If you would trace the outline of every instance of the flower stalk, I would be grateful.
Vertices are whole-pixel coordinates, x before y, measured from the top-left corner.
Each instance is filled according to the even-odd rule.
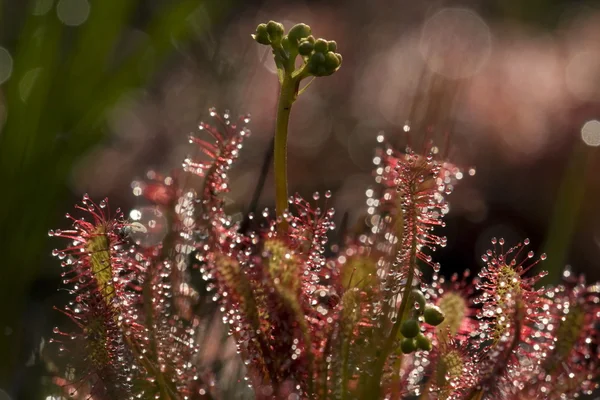
[[[278,102],[276,121],[275,139],[274,146],[274,169],[276,200],[276,215],[281,218],[288,207],[287,156],[287,144],[288,128],[292,105],[298,96],[298,78],[294,78],[289,74],[286,73],[281,84],[281,89]],[[287,221],[283,217],[279,224],[280,231],[285,231],[287,228]]]
[[[374,156],[377,190],[367,189],[368,229],[344,234],[343,240],[329,241],[335,210],[326,207],[332,192],[315,193],[310,201],[288,194],[287,161],[287,138],[293,104],[310,83],[300,89],[303,79],[332,75],[342,64],[335,42],[314,38],[308,25],[297,24],[286,33],[282,25],[273,21],[258,26],[253,39],[272,48],[280,84],[273,149],[276,196],[276,220],[267,209],[257,221],[249,214],[242,225],[226,211],[227,193],[230,189],[229,172],[249,134],[249,115],[233,121],[228,110],[222,115],[209,109],[217,124],[199,123],[199,136],[189,137],[204,155],[202,159],[185,158],[182,170],[167,176],[149,172],[147,182],[135,182],[134,192],[152,203],[149,219],[135,209],[126,220],[121,212],[111,213],[106,200],[96,204],[86,196],[77,208],[87,215],[71,219],[72,229],[52,231],[48,234],[69,241],[67,247],[52,253],[61,260],[63,281],[74,298],[62,311],[77,328],[73,334],[54,329],[60,351],[70,351],[64,374],[53,379],[75,399],[105,400],[142,398],[216,400],[238,397],[238,392],[222,392],[230,369],[217,367],[225,358],[204,360],[204,335],[221,319],[244,377],[232,384],[245,383],[257,400],[299,399],[320,400],[385,399],[522,400],[532,398],[555,400],[592,394],[600,377],[600,335],[596,329],[600,315],[600,285],[587,286],[582,278],[553,288],[535,287],[544,273],[530,274],[530,270],[547,257],[544,253],[535,261],[527,239],[510,248],[496,237],[482,258],[484,266],[475,278],[468,273],[445,280],[431,254],[448,241],[437,233],[449,208],[446,197],[464,173],[441,158],[434,144],[426,143],[422,152],[398,151],[388,144]],[[198,314],[200,295],[190,275],[193,270],[198,271],[219,315],[206,321]],[[186,187],[179,174],[192,174],[204,180],[197,188]]]
[[[277,109],[274,149],[274,167],[276,202],[276,216],[281,219],[278,223],[278,230],[283,233],[288,229],[288,223],[284,215],[288,207],[287,144],[288,128],[292,105],[300,94],[310,85],[311,81],[300,91],[300,83],[305,78],[331,75],[340,68],[342,60],[341,54],[334,52],[338,49],[336,42],[322,39],[315,39],[311,34],[311,28],[305,24],[297,24],[290,29],[286,36],[283,25],[271,20],[267,24],[260,24],[252,36],[259,44],[271,46],[278,72],[279,81],[281,85]],[[304,63],[296,69],[296,60],[299,55]]]

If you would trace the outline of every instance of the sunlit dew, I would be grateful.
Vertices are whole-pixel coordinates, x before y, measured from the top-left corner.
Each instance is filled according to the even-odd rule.
[[[11,76],[13,67],[13,60],[9,52],[4,48],[0,46],[0,84],[4,83]]]
[[[163,213],[158,208],[149,206],[131,210],[129,215],[131,222],[128,231],[131,238],[140,246],[145,247],[154,246],[162,241],[167,232],[167,220]]]
[[[136,209],[132,209],[130,212],[130,218],[134,221],[139,221],[141,217],[141,213],[140,210]]]
[[[72,26],[77,26],[83,24],[87,19],[89,15],[90,11],[90,5],[88,0],[60,0],[57,6],[57,13],[58,17],[65,25]]]
[[[582,139],[586,145],[594,147],[600,146],[600,121],[596,120],[590,120],[583,125],[581,129],[581,135]]]
[[[143,189],[142,184],[138,181],[133,181],[131,184],[132,191],[134,196],[141,196],[143,193]],[[131,215],[130,216],[133,218]]]

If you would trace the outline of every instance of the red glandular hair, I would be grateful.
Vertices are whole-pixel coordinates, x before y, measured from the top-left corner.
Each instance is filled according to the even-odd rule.
[[[190,141],[199,147],[204,159],[186,158],[183,169],[204,179],[199,191],[184,187],[182,175],[163,176],[153,172],[140,191],[166,219],[159,244],[135,239],[136,232],[148,233],[142,223],[127,223],[119,212],[112,216],[105,201],[97,205],[85,197],[80,208],[89,220],[72,218],[73,230],[50,232],[71,242],[67,249],[54,252],[63,262],[65,280],[75,298],[63,311],[81,330],[71,335],[56,329],[59,341],[70,341],[77,357],[71,360],[79,375],[74,379],[56,379],[78,397],[99,399],[128,398],[202,398],[216,394],[212,375],[199,368],[198,319],[194,311],[199,295],[191,288],[188,266],[198,267],[246,366],[256,399],[400,397],[425,392],[422,398],[524,400],[535,396],[562,400],[593,391],[598,374],[598,335],[594,325],[600,317],[599,287],[571,281],[551,290],[534,288],[541,275],[529,275],[536,263],[526,241],[506,250],[502,238],[482,258],[487,265],[472,282],[468,274],[442,279],[430,254],[447,241],[433,232],[449,209],[446,200],[459,170],[437,158],[435,148],[427,145],[423,154],[385,149],[374,158],[380,190],[367,190],[370,233],[346,239],[346,246],[327,260],[328,232],[333,229],[333,209],[318,206],[296,195],[289,199],[289,210],[281,216],[287,223],[270,220],[268,209],[263,214],[265,224],[248,233],[226,213],[224,196],[229,190],[228,174],[247,136],[246,116],[235,122],[210,110],[219,127],[201,123],[199,129],[215,141],[194,137]],[[405,318],[418,319],[421,331],[433,344],[421,341],[416,352],[400,346],[404,334],[400,323]],[[424,292],[429,308],[435,304],[447,314],[438,326],[430,326],[420,297],[406,297],[415,290]],[[423,282],[420,266],[434,269],[433,282]],[[137,244],[127,245],[126,235]]]
[[[504,239],[492,238],[493,250],[489,250],[481,257],[486,264],[479,274],[479,281],[476,286],[480,294],[474,302],[482,307],[477,316],[480,321],[476,336],[472,338],[473,344],[480,347],[482,352],[476,359],[480,366],[480,385],[490,393],[495,393],[503,398],[512,398],[538,371],[545,349],[549,344],[548,338],[540,330],[549,315],[543,288],[537,290],[534,285],[545,273],[527,276],[527,272],[547,256],[543,253],[538,260],[530,261],[534,256],[533,251],[524,252],[529,243],[527,239],[513,247],[506,249]]]
[[[195,368],[195,354],[199,351],[195,337],[198,320],[181,310],[179,301],[183,286],[187,286],[186,275],[173,274],[173,266],[186,251],[182,243],[172,242],[174,253],[164,252],[161,244],[141,249],[126,243],[126,235],[141,226],[126,222],[119,211],[112,217],[105,200],[96,205],[86,196],[78,209],[86,212],[92,219],[67,217],[73,221],[73,230],[51,231],[50,235],[70,240],[73,244],[65,250],[53,252],[63,261],[65,284],[70,284],[75,300],[66,307],[64,313],[77,324],[82,332],[68,334],[55,329],[61,340],[74,339],[71,349],[77,350],[68,362],[77,375],[76,379],[62,380],[67,392],[74,392],[80,398],[108,399],[141,397],[168,393],[203,398],[202,393],[207,393],[206,379]],[[176,224],[168,235],[177,236],[184,231]],[[180,215],[185,216],[185,208],[180,204]]]
[[[427,288],[426,293],[430,296],[430,300],[439,307],[445,313],[445,319],[440,325],[435,328],[436,336],[442,341],[449,335],[454,339],[461,342],[469,340],[471,334],[476,331],[478,325],[475,317],[478,310],[474,303],[475,291],[475,286],[478,281],[478,277],[472,278],[470,270],[465,270],[462,275],[454,274],[448,279],[435,272],[432,278],[432,282],[426,285]]]
[[[124,310],[131,309],[136,301],[135,288],[130,284],[132,279],[138,276],[143,267],[131,257],[122,239],[122,231],[126,224],[119,209],[112,218],[106,199],[97,205],[86,195],[76,208],[86,213],[88,217],[76,218],[66,215],[73,223],[73,229],[50,231],[48,235],[70,240],[70,246],[62,250],[54,250],[53,254],[61,259],[63,282],[69,286],[74,299],[63,311],[81,330],[75,333],[65,333],[56,328],[55,332],[58,336],[54,341],[63,342],[73,340],[74,344],[70,362],[78,377],[67,383],[66,389],[70,392],[77,392],[80,385],[91,382],[88,392],[94,398],[113,398],[117,395],[127,398],[132,395],[132,386],[139,368],[123,334],[124,331],[140,331],[140,326],[134,319],[127,316]],[[66,342],[61,348],[68,348]]]
[[[600,334],[596,325],[600,315],[600,287],[597,285],[587,286],[583,277],[573,278],[568,270],[564,282],[555,288],[549,289],[546,295],[549,300],[549,317],[542,329],[551,339],[551,345],[545,350],[546,354],[542,362],[540,371],[535,380],[529,384],[523,392],[527,395],[537,392],[549,399],[569,399],[577,397],[580,393],[591,394],[598,386],[599,369],[600,365],[600,354],[598,346]]]
[[[238,347],[248,367],[251,380],[259,396],[286,396],[293,393],[304,395],[312,394],[316,389],[314,382],[325,368],[325,359],[333,330],[336,325],[336,313],[332,312],[339,302],[339,294],[336,288],[337,275],[330,270],[324,255],[327,243],[327,232],[333,228],[333,211],[314,208],[306,201],[297,196],[290,200],[293,210],[284,216],[290,228],[284,233],[278,232],[272,220],[262,231],[243,234],[224,212],[221,194],[228,191],[227,171],[237,157],[243,138],[248,135],[248,130],[214,113],[221,130],[204,123],[201,128],[216,140],[214,144],[198,139],[192,139],[210,159],[204,162],[186,161],[186,169],[203,177],[204,182],[199,201],[203,209],[198,224],[206,234],[197,247],[201,271],[216,293],[214,297],[221,306],[224,321],[230,325],[230,331],[238,343]]]
[[[440,162],[435,159],[431,149],[422,156],[409,149],[404,154],[388,148],[376,157],[381,165],[376,180],[383,185],[383,194],[375,202],[380,212],[378,220],[372,230],[379,237],[371,240],[380,247],[387,245],[388,250],[381,248],[384,254],[392,255],[392,260],[380,262],[380,268],[385,270],[386,280],[391,287],[399,286],[408,273],[408,268],[415,268],[415,259],[439,271],[439,265],[432,262],[432,257],[427,252],[446,245],[446,238],[433,233],[435,227],[444,226],[443,216],[449,210],[443,194],[452,192],[452,187],[445,184],[446,171]]]

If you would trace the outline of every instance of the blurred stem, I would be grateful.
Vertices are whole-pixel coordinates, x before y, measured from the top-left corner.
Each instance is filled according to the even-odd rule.
[[[549,255],[548,259],[544,264],[544,269],[548,270],[548,275],[542,279],[541,284],[554,284],[559,281],[569,250],[574,232],[578,222],[585,191],[586,176],[593,159],[594,152],[581,141],[577,140],[560,185],[555,203],[550,225],[544,246],[543,251]]]
[[[349,392],[348,384],[350,376],[350,362],[349,364],[350,356],[350,343],[351,339],[350,335],[345,335],[342,350],[342,360],[341,364],[342,368],[341,391],[341,400],[347,400],[350,393]]]
[[[261,168],[258,181],[251,200],[248,207],[248,211],[240,228],[240,232],[247,232],[250,227],[250,215],[256,212],[257,206],[264,187],[271,162],[272,162],[274,150],[274,137],[270,142],[269,146],[265,154]]]
[[[275,139],[274,144],[274,169],[275,181],[276,203],[276,213],[278,218],[281,217],[281,221],[277,224],[280,232],[286,232],[288,224],[283,215],[284,211],[288,208],[287,167],[287,140],[289,120],[292,106],[298,95],[299,79],[293,78],[289,73],[285,73],[281,86],[277,110]]]
[[[471,397],[467,398],[467,400],[480,400],[482,399],[484,394],[483,390],[479,390],[479,391],[474,392]]]
[[[92,6],[90,17],[85,25],[69,32],[77,36],[74,41],[77,54],[70,58],[63,51],[62,24],[53,11],[40,16],[29,12],[19,34],[12,76],[3,86],[7,112],[0,139],[0,180],[11,195],[0,197],[0,249],[3,254],[3,266],[0,270],[0,281],[8,282],[0,293],[0,310],[2,317],[0,332],[0,387],[18,390],[21,383],[15,381],[30,351],[22,328],[23,312],[29,286],[49,257],[43,250],[48,242],[46,233],[57,215],[56,206],[68,191],[65,184],[76,160],[101,140],[106,130],[103,123],[107,112],[123,94],[145,84],[163,60],[169,56],[177,45],[203,33],[214,24],[218,23],[232,4],[233,0],[180,0],[169,2],[152,20],[147,28],[148,40],[118,65],[111,61],[119,38],[124,26],[135,7],[136,0],[124,0],[124,2],[104,2]],[[88,23],[104,32],[89,32]],[[111,24],[106,24],[108,14]]]

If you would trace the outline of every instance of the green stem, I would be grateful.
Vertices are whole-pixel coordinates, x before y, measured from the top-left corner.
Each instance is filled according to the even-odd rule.
[[[559,282],[571,245],[578,224],[582,206],[585,195],[586,179],[594,160],[594,152],[580,140],[575,145],[565,171],[554,203],[554,207],[543,249],[550,256],[542,267],[549,272],[547,276],[543,278],[540,284],[547,285]]]
[[[349,369],[350,340],[350,334],[344,340],[342,352],[342,368],[341,391],[341,399],[346,400],[348,397],[348,384],[350,372]]]
[[[282,82],[277,108],[276,127],[274,146],[274,167],[276,202],[276,211],[277,217],[282,217],[284,212],[288,207],[287,170],[287,137],[290,114],[292,105],[297,96],[298,92],[299,79],[295,78],[286,73]],[[282,218],[278,225],[280,233],[287,231],[287,221]]]

